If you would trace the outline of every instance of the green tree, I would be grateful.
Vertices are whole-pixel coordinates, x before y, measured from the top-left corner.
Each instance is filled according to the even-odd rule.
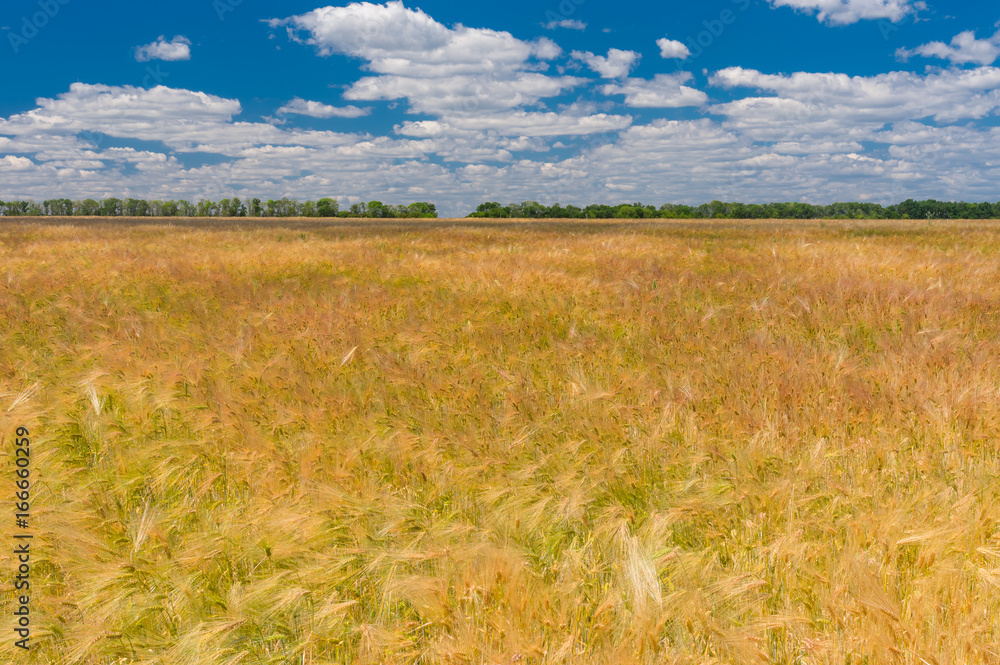
[[[470,217],[489,218],[498,218],[509,217],[511,213],[510,207],[504,207],[498,202],[486,202],[479,205],[475,211],[469,215]]]
[[[52,199],[42,202],[42,214],[54,216],[69,216],[73,214],[73,202],[68,199]]]
[[[521,216],[528,218],[542,218],[548,216],[549,212],[548,207],[535,201],[525,201],[520,204]]]
[[[32,205],[32,202],[28,201],[7,201],[3,207],[3,214],[6,216],[24,216],[30,214]]]
[[[614,210],[610,205],[602,204],[592,204],[587,206],[583,210],[583,217],[589,219],[608,219],[614,217]]]
[[[84,216],[95,216],[100,214],[100,203],[93,199],[87,199],[74,203],[74,214]]]
[[[122,208],[124,216],[134,217],[145,216],[148,211],[148,201],[131,198],[127,198],[123,203]]]
[[[319,217],[333,217],[337,215],[339,208],[339,204],[337,200],[329,198],[320,198],[316,204],[316,212]]]
[[[203,199],[198,202],[196,210],[196,216],[201,217],[210,217],[218,215],[218,203],[207,199]]]
[[[121,207],[122,203],[118,198],[111,197],[100,202],[99,215],[108,217],[121,215]]]
[[[408,216],[428,218],[436,218],[438,214],[436,208],[435,204],[427,202],[413,202],[406,207]]]
[[[223,217],[242,217],[246,215],[246,208],[238,196],[231,199],[227,198],[220,201],[217,206],[216,214]]]
[[[615,218],[630,219],[640,218],[642,214],[638,208],[632,205],[623,204],[618,206],[615,211]]]

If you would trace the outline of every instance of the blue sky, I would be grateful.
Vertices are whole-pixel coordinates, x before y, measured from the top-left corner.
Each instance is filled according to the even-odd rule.
[[[342,205],[373,198],[388,203],[434,201],[445,215],[465,215],[483,200],[586,204],[595,202],[698,203],[711,200],[834,202],[852,199],[892,203],[909,197],[1000,201],[1000,67],[1000,10],[981,2],[890,0],[719,0],[701,3],[576,0],[474,4],[438,0],[374,3],[273,2],[262,0],[201,0],[160,3],[7,0],[0,12],[0,61],[5,75],[0,100],[0,199],[64,197],[219,198],[232,196],[338,198]]]

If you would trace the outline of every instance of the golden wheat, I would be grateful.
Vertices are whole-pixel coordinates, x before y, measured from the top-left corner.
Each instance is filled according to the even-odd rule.
[[[181,222],[175,225],[27,220],[1,226],[0,431],[7,452],[17,425],[30,428],[33,442],[33,650],[22,654],[9,630],[0,641],[0,660],[38,663],[870,663],[1000,663],[1000,224],[993,222],[531,222]],[[12,484],[6,543],[13,542],[13,456],[5,452],[1,477]],[[0,608],[8,619],[15,604],[8,584]]]

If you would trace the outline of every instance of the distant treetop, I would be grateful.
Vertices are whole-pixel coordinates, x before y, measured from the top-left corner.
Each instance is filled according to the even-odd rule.
[[[349,210],[341,211],[337,199],[329,198],[301,202],[287,198],[263,201],[258,198],[226,198],[219,201],[204,200],[194,203],[184,200],[148,200],[130,198],[122,199],[112,197],[99,201],[92,199],[76,200],[64,199],[51,199],[38,203],[31,201],[0,201],[0,216],[96,216],[119,217],[319,217],[437,218],[436,204],[425,202],[417,202],[406,205],[393,205],[375,201],[351,205]]]
[[[483,202],[468,218],[565,218],[598,219],[683,218],[766,219],[807,219],[830,218],[865,219],[969,219],[1000,218],[1000,203],[945,202],[933,200],[917,201],[910,199],[898,204],[883,206],[877,203],[846,202],[827,205],[816,205],[799,202],[777,202],[764,204],[714,201],[696,206],[676,204],[664,204],[658,208],[640,203],[624,203],[615,205],[595,204],[582,208],[572,205],[562,206],[557,203],[549,207],[534,201],[502,205],[497,202]]]

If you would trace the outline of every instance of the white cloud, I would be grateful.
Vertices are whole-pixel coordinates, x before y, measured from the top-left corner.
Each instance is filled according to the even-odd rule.
[[[905,60],[916,55],[946,59],[955,64],[975,63],[981,65],[992,65],[1000,56],[1000,32],[995,33],[992,37],[984,39],[976,39],[974,31],[964,31],[955,36],[949,45],[939,41],[930,42],[911,50],[901,48],[896,51],[897,55],[900,59]]]
[[[570,54],[572,58],[582,61],[602,77],[611,79],[627,77],[630,72],[637,64],[641,57],[638,52],[611,48],[606,57],[587,52],[574,51]]]
[[[727,125],[749,134],[758,140],[792,140],[806,133],[813,138],[835,136],[842,139],[861,140],[889,123],[929,117],[943,123],[982,118],[1000,108],[1000,69],[989,67],[967,70],[948,69],[924,76],[909,72],[892,72],[869,77],[852,77],[845,74],[796,72],[790,75],[769,75],[750,69],[731,67],[718,72],[710,78],[710,84],[727,88],[748,87],[777,93],[772,97],[748,97],[712,107],[711,111],[728,116]]]
[[[775,143],[772,147],[773,152],[779,154],[797,155],[820,154],[854,153],[863,151],[863,145],[856,141],[842,141],[830,140],[824,141],[814,140],[810,141],[787,141]]]
[[[835,25],[842,25],[855,23],[861,20],[886,19],[895,22],[927,6],[922,2],[911,0],[769,0],[773,7],[788,7],[808,13],[816,13],[819,21]]]
[[[38,98],[36,109],[0,121],[0,134],[49,133],[90,130],[112,134],[117,129],[126,134],[140,136],[141,132],[168,127],[196,127],[204,123],[215,124],[229,121],[242,110],[240,102],[203,93],[158,86],[150,89],[127,86],[111,86],[96,84],[72,83],[68,92],[60,94],[56,99]]]
[[[144,62],[152,60],[175,61],[183,61],[190,60],[191,56],[190,48],[191,42],[186,37],[176,36],[169,42],[165,41],[165,37],[161,35],[157,41],[136,48],[135,59],[140,62]]]
[[[371,108],[362,108],[352,105],[344,107],[337,107],[314,101],[304,100],[296,97],[285,105],[278,109],[277,113],[282,115],[291,114],[305,115],[315,118],[327,119],[332,117],[351,118],[357,118],[371,114]]]
[[[586,30],[586,23],[575,19],[564,19],[557,21],[554,20],[542,25],[547,29],[551,30],[556,28],[560,28],[578,30]]]
[[[661,108],[673,108],[704,105],[708,100],[708,96],[702,91],[683,85],[693,77],[688,71],[674,74],[658,74],[651,80],[627,78],[620,83],[604,85],[600,90],[607,96],[625,94],[625,105],[632,107]]]
[[[126,86],[114,86],[73,83],[67,92],[54,99],[40,98],[36,109],[0,120],[0,134],[38,141],[38,137],[59,135],[71,137],[77,146],[91,143],[87,138],[82,142],[75,136],[83,132],[151,141],[160,141],[173,150],[187,152],[210,152],[233,156],[256,144],[336,146],[357,142],[357,135],[329,132],[285,131],[266,123],[234,122],[233,118],[242,112],[240,101],[192,91],[159,86],[149,89]]]
[[[458,75],[443,77],[422,77],[390,76],[364,77],[353,84],[343,95],[345,99],[356,101],[369,101],[408,98],[411,112],[450,116],[504,111],[537,102],[540,98],[555,96],[582,83],[584,79],[572,77],[551,77],[536,73],[522,73],[512,77]]]
[[[660,49],[661,58],[670,58],[685,59],[691,55],[687,46],[680,41],[664,38],[660,38],[656,43]]]
[[[23,157],[8,155],[1,159],[0,160],[0,171],[23,171],[32,169],[35,165],[30,159]]]
[[[395,130],[400,134],[411,136],[443,136],[452,135],[453,131],[486,130],[495,132],[501,135],[531,137],[573,135],[581,135],[621,130],[629,126],[632,120],[631,116],[611,115],[602,113],[590,115],[571,115],[551,112],[541,113],[519,111],[503,114],[491,114],[482,116],[456,117],[446,121],[428,121],[406,122]]]
[[[344,94],[345,99],[366,101],[408,99],[409,112],[451,116],[500,112],[538,103],[540,99],[560,94],[586,81],[575,77],[546,75],[547,61],[561,55],[561,50],[551,39],[521,40],[506,32],[457,25],[448,28],[418,9],[408,9],[399,0],[380,5],[363,2],[350,4],[345,7],[324,7],[302,15],[268,21],[272,27],[287,27],[293,37],[317,48],[321,55],[344,54],[366,60],[364,68],[374,73],[355,82]]]
[[[351,4],[345,7],[324,7],[302,15],[268,21],[272,27],[287,26],[295,35],[299,30],[308,34],[305,43],[315,46],[321,55],[344,54],[369,60],[368,69],[380,74],[428,77],[497,72],[515,72],[523,69],[527,61],[533,57],[548,59],[558,55],[558,50],[553,51],[551,40],[523,41],[506,32],[466,27],[460,24],[451,29],[439,23],[422,11],[407,9],[400,0],[393,0],[382,6],[365,2]]]
[[[836,117],[839,108],[802,124],[788,123],[782,131],[789,137],[770,146],[756,142],[762,130],[739,115],[726,120],[660,120],[629,126],[629,116],[581,112],[585,105],[560,114],[517,111],[405,123],[397,128],[397,138],[285,130],[261,123],[237,122],[240,102],[182,90],[79,85],[55,99],[40,99],[36,109],[0,121],[0,198],[107,197],[217,199],[229,196],[316,198],[333,195],[344,203],[375,198],[390,202],[433,200],[445,214],[465,214],[483,200],[578,203],[629,200],[694,203],[712,200],[878,200],[890,203],[908,198],[993,200],[1000,171],[1000,128],[938,127],[908,119],[885,125],[866,124],[854,139]],[[100,142],[80,138],[83,132],[113,132],[114,137],[164,140],[168,145],[224,149],[229,156],[220,163],[188,168],[170,151],[100,146]],[[753,81],[805,99],[755,98],[808,104],[845,93],[838,82],[793,81],[746,72],[726,75],[742,83]],[[576,154],[556,161],[520,154],[547,151],[555,134]],[[861,141],[873,141],[884,146],[878,153],[866,152]],[[815,128],[830,121],[830,135],[818,136]],[[426,161],[432,154],[451,166]],[[184,128],[195,136],[182,139]]]

